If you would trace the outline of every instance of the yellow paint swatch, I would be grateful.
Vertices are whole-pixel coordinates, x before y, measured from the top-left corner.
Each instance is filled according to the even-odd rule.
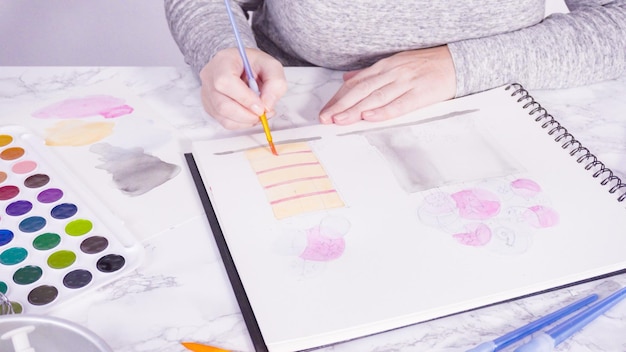
[[[274,155],[266,148],[259,148],[246,151],[246,155],[261,184],[265,191],[276,218],[280,219],[303,213],[320,210],[341,207],[345,206],[319,161],[306,142],[286,144],[277,145],[278,156]]]
[[[101,140],[107,137],[112,133],[114,125],[112,122],[89,122],[74,120],[65,120],[67,121],[62,121],[47,129],[46,130],[46,145],[53,146],[80,146],[92,144]]]

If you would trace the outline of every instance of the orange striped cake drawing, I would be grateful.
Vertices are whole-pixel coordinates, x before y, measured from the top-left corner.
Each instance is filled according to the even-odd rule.
[[[344,203],[337,192],[323,167],[309,145],[305,142],[293,143],[278,145],[278,156],[274,155],[266,148],[257,148],[246,151],[246,155],[264,190],[276,218],[281,219],[304,213],[333,208],[343,207]]]

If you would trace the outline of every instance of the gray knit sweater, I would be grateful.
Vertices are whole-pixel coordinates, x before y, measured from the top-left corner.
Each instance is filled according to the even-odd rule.
[[[626,0],[565,0],[570,10],[568,14],[553,14],[544,19],[544,0],[352,0],[249,0],[231,2],[231,7],[235,10],[246,46],[259,48],[271,54],[287,66],[318,66],[341,70],[350,70],[367,66],[382,58],[401,51],[448,44],[455,66],[457,81],[457,97],[517,81],[530,89],[571,87],[616,77],[626,71]],[[172,34],[187,62],[197,73],[220,49],[236,46],[223,0],[165,0],[165,11]],[[243,12],[237,6],[252,13],[252,26],[248,25]]]

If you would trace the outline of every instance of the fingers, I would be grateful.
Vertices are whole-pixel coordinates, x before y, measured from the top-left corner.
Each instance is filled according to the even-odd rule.
[[[390,75],[378,71],[374,66],[357,72],[347,72],[344,76],[344,83],[337,92],[322,109],[320,115],[320,121],[324,124],[334,123],[340,125],[350,124],[358,121],[362,119],[361,113],[368,110],[388,104],[390,100],[398,96],[397,88],[390,80]]]
[[[414,89],[399,96],[388,103],[377,108],[373,108],[368,110],[364,110],[361,115],[361,119],[368,121],[382,121],[401,116],[415,110],[419,107],[431,105],[420,98],[424,95],[422,90],[418,89]]]
[[[388,76],[379,73],[372,68],[356,72],[351,72],[344,74],[344,83],[337,92],[322,109],[320,115],[320,121],[325,124],[331,123],[344,124],[352,123],[361,119],[357,107],[359,103],[390,83]],[[379,92],[373,99],[385,100],[384,96],[385,92]]]
[[[454,68],[451,57],[446,46],[403,52],[381,60],[372,66],[362,70],[344,73],[344,83],[337,92],[329,101],[320,112],[320,121],[325,124],[332,123],[341,125],[350,124],[361,120],[380,121],[400,116],[422,107],[452,98],[456,90],[456,80]]]
[[[403,52],[388,57],[365,69],[344,73],[344,83],[337,92],[321,110],[319,118],[322,123],[350,124],[360,120],[378,121],[397,117],[424,106],[454,97],[456,89],[456,80],[454,68],[450,54],[446,46]],[[247,49],[250,62],[260,89],[261,97],[257,96],[242,79],[245,75],[238,51],[233,48],[220,51],[203,69],[200,75],[202,82],[202,102],[206,111],[228,129],[239,129],[253,126],[259,122],[258,118],[264,111],[269,118],[274,114],[274,106],[287,90],[287,85],[282,65],[269,55],[255,49]]]
[[[348,71],[343,74],[343,78],[345,82],[346,81],[350,79],[363,70],[354,70],[352,71]]]
[[[279,98],[285,94],[287,90],[287,83],[283,66],[278,61],[272,60],[265,65],[262,69],[258,69],[257,72],[259,72],[258,79],[260,83],[261,99],[267,117],[270,117],[274,115],[274,108]]]
[[[206,112],[222,125],[225,129],[233,130],[249,128],[258,123],[258,115],[257,115],[237,102],[226,96],[210,90],[210,88],[203,86],[201,90],[201,98],[202,104]]]
[[[243,64],[236,49],[230,48],[218,52],[208,64],[199,72],[202,84],[201,91],[202,104],[206,112],[214,118],[223,126],[228,129],[239,129],[251,127],[259,123],[259,116],[267,111],[268,118],[272,116],[275,103],[285,92],[287,86],[282,65],[272,57],[256,49],[247,49],[248,57],[257,76],[256,80],[260,88],[261,93],[260,97],[251,89],[242,78],[245,78]]]
[[[403,100],[398,100],[412,88],[408,82],[392,81],[393,75],[385,74],[379,74],[361,79],[357,77],[349,79],[344,85],[322,110],[321,118],[324,124],[332,122],[339,125],[347,125],[361,120],[375,117],[371,116],[371,112],[392,103],[392,106],[399,106]]]

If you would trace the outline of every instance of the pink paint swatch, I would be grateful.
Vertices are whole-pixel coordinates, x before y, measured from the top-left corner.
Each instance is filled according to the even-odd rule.
[[[32,114],[32,117],[49,119],[52,118],[64,119],[75,118],[81,118],[93,116],[101,116],[105,118],[114,118],[132,113],[134,109],[130,106],[125,104],[125,100],[106,95],[93,95],[80,98],[75,98],[67,99],[40,109]]]
[[[518,179],[511,182],[511,188],[513,192],[523,197],[528,198],[532,197],[536,195],[541,192],[541,187],[536,182],[529,179]]]
[[[545,206],[537,205],[537,206],[528,207],[528,211],[524,213],[525,220],[532,226],[536,228],[545,228],[554,226],[558,224],[559,220],[559,216],[557,212],[553,209]]]
[[[418,210],[418,216],[423,223],[436,227],[451,235],[454,240],[461,245],[477,247],[483,246],[487,249],[505,253],[515,254],[520,253],[529,248],[531,241],[529,235],[534,232],[533,228],[539,230],[559,225],[559,213],[554,209],[539,203],[546,200],[541,186],[535,181],[525,178],[517,178],[512,181],[500,182],[483,182],[480,187],[472,188],[461,188],[457,192],[450,194],[439,192],[427,195]],[[536,202],[530,203],[531,198]]]
[[[315,261],[330,261],[341,257],[345,249],[345,240],[342,238],[332,238],[321,235],[319,226],[308,230],[307,236],[307,245],[303,252],[299,255],[301,259]]]
[[[476,224],[471,224],[466,226],[468,231],[464,233],[459,233],[451,235],[460,243],[469,246],[483,246],[490,242],[492,236],[492,232],[490,228],[486,225],[482,223],[478,223]]]
[[[468,189],[457,192],[451,195],[455,202],[459,211],[459,217],[472,220],[481,220],[488,219],[498,214],[500,207],[500,201],[496,195],[486,190],[480,189]]]

